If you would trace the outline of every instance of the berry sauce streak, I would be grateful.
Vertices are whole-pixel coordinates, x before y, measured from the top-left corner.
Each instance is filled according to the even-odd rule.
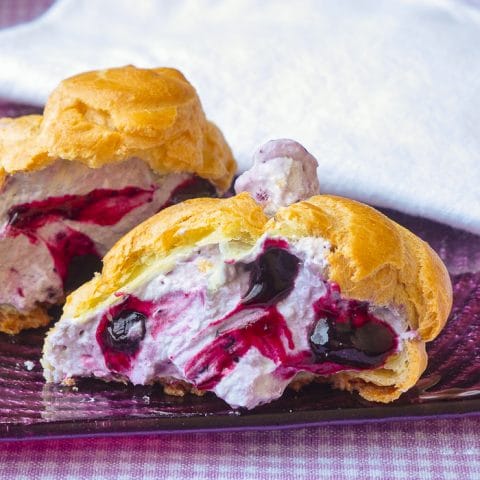
[[[153,200],[154,188],[147,190],[136,187],[127,187],[119,190],[109,189],[96,189],[85,195],[68,195],[56,197],[50,197],[46,199],[18,205],[10,208],[7,214],[9,227],[21,233],[34,234],[41,227],[47,224],[61,219],[96,224],[102,226],[110,226],[115,224],[129,212],[143,204]]]
[[[100,254],[96,250],[94,243],[87,235],[65,225],[59,233],[52,237],[43,237],[38,230],[50,223],[58,223],[67,220],[96,224],[102,226],[108,226],[116,224],[121,218],[134,209],[145,203],[153,201],[154,188],[146,190],[135,187],[127,187],[121,190],[105,189],[96,189],[85,195],[69,195],[54,197],[14,206],[7,213],[8,218],[7,231],[8,236],[26,235],[33,244],[43,240],[52,257],[55,270],[62,280],[65,291],[76,288],[82,280],[88,280],[97,271],[101,268]],[[79,276],[80,264],[79,257],[84,257],[83,268],[90,267],[88,272],[81,271]]]
[[[211,390],[233,369],[240,359],[253,347],[257,348],[262,355],[280,365],[302,360],[304,356],[293,356],[287,351],[295,349],[292,334],[284,318],[274,305],[265,308],[264,314],[260,319],[241,328],[222,333],[207,347],[192,358],[186,365],[184,370],[186,378],[194,383],[199,388],[203,390]],[[240,304],[229,316],[251,307]]]

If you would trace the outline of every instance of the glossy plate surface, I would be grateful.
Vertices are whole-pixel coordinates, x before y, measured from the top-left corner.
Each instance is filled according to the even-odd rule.
[[[288,390],[281,399],[250,411],[234,410],[213,395],[176,397],[165,395],[160,387],[137,387],[109,384],[92,380],[83,381],[73,388],[45,386],[39,362],[44,331],[28,331],[16,336],[0,335],[0,439],[40,438],[108,434],[256,428],[281,428],[339,422],[358,422],[452,415],[480,415],[480,237],[423,219],[416,218],[392,211],[384,211],[391,217],[429,242],[440,255],[449,269],[454,289],[454,306],[447,326],[439,337],[428,346],[429,366],[417,386],[397,401],[387,405],[368,402],[355,395],[333,390],[326,385],[318,384],[310,385],[298,394]],[[0,116],[13,116],[34,111],[31,107],[0,103]]]

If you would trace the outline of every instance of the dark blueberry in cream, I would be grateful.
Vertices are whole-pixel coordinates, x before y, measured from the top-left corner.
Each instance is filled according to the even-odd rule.
[[[138,312],[126,310],[118,314],[108,325],[104,332],[104,339],[106,346],[107,346],[114,350],[129,353],[134,353],[137,349],[140,342],[145,337],[145,324],[146,316]]]
[[[311,348],[315,355],[315,363],[330,362],[355,368],[372,368],[383,364],[387,356],[391,354],[396,345],[396,338],[395,333],[390,326],[369,312],[369,304],[365,302],[343,299],[330,290],[327,294],[316,302],[314,306],[318,321],[310,337]]]
[[[146,320],[151,317],[154,307],[152,302],[140,300],[134,296],[129,295],[125,295],[122,302],[109,308],[102,317],[96,331],[96,339],[104,356],[106,366],[113,372],[121,373],[125,373],[129,371],[133,361],[139,353],[142,341],[146,332]]]
[[[218,196],[216,189],[210,182],[202,178],[194,176],[182,183],[173,190],[168,201],[162,208],[177,204],[189,199],[204,197],[210,197],[214,198]]]
[[[247,268],[250,272],[250,284],[249,289],[242,301],[243,305],[250,306],[265,306],[274,304],[287,297],[294,287],[295,278],[297,277],[299,265],[299,259],[294,255],[283,248],[273,247],[268,248],[253,262],[247,265]]]
[[[97,254],[88,253],[84,255],[75,255],[71,257],[68,265],[67,274],[64,283],[64,288],[66,292],[70,292],[81,286],[81,285],[89,280],[93,277],[95,272],[101,272],[103,265],[102,261]]]

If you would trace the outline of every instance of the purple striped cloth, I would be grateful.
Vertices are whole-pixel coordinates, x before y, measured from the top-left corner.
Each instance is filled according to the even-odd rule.
[[[282,479],[311,479],[316,478],[340,480],[344,478],[373,479],[480,479],[480,416],[456,419],[436,419],[353,425],[333,425],[321,427],[285,430],[174,434],[135,436],[6,442],[0,443],[0,478],[65,479],[69,478],[124,479],[134,478],[247,479],[277,478]],[[34,18],[50,6],[53,0],[0,0],[0,28],[28,21]]]
[[[453,420],[420,420],[380,424],[342,425],[281,431],[173,434],[150,436],[15,442],[0,444],[0,478],[64,479],[68,478],[125,479],[139,478],[156,479],[247,479],[256,480],[265,478],[292,479],[329,479],[340,480],[345,478],[368,479],[480,479],[480,418],[473,417]]]

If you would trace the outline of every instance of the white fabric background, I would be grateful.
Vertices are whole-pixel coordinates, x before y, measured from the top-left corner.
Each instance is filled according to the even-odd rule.
[[[243,170],[249,166],[251,154],[258,144],[271,138],[286,137],[301,141],[320,161],[319,176],[323,191],[349,196],[377,205],[391,207],[480,233],[480,12],[475,3],[446,0],[310,0],[295,1],[211,0],[142,0],[61,0],[38,21],[0,32],[0,96],[41,104],[60,79],[84,70],[131,63],[140,66],[173,66],[182,70],[198,90],[208,116],[222,128]]]

